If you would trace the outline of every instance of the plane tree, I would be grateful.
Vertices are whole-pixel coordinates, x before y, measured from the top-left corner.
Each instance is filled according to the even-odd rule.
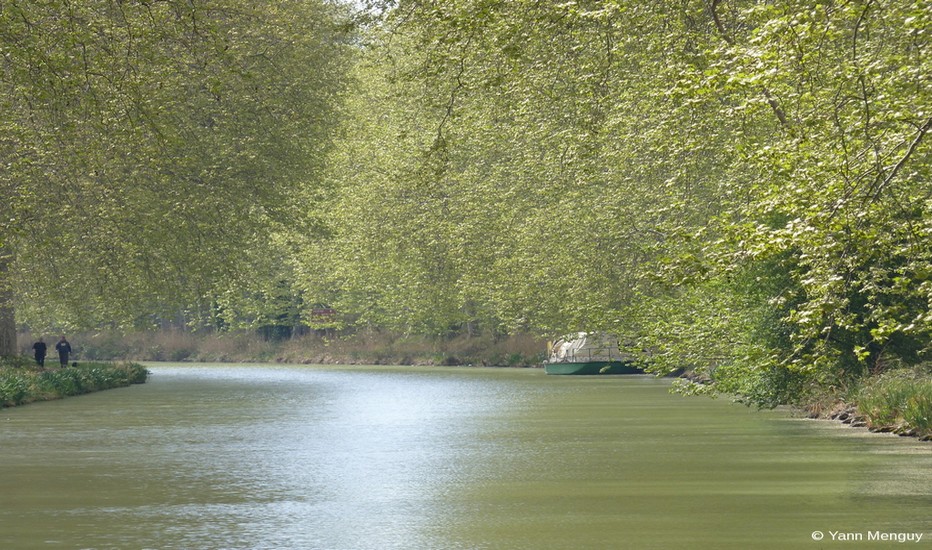
[[[235,287],[249,272],[247,250],[261,250],[282,230],[302,221],[330,141],[328,131],[337,119],[333,99],[342,87],[349,48],[344,14],[332,3],[311,1],[277,0],[271,2],[144,0],[129,2],[94,0],[79,3],[54,0],[46,2],[4,2],[0,7],[0,105],[3,130],[0,134],[0,185],[4,198],[0,213],[0,354],[14,353],[15,320],[39,329],[131,324],[143,314],[171,314]]]
[[[761,405],[793,400],[811,385],[843,387],[852,377],[927,360],[932,338],[929,213],[929,13],[922,2],[770,2],[694,0],[680,2],[400,0],[382,3],[384,19],[375,29],[367,78],[374,90],[359,106],[366,132],[353,133],[341,151],[335,198],[358,210],[335,208],[327,285],[347,299],[347,308],[366,308],[384,321],[439,333],[472,320],[504,330],[560,331],[586,329],[625,333],[649,354],[650,365],[659,372],[685,366],[708,376],[708,388],[736,392]]]

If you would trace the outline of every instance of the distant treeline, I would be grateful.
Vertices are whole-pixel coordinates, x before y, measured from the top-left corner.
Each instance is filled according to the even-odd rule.
[[[505,336],[481,335],[438,338],[371,330],[358,331],[346,329],[341,331],[307,333],[286,338],[271,338],[263,331],[240,330],[219,332],[194,332],[179,330],[122,332],[102,331],[75,334],[70,337],[77,360],[97,361],[244,362],[276,362],[306,364],[329,364],[460,365],[508,367],[538,367],[546,357],[546,341],[526,334]],[[19,335],[19,351],[24,356],[31,354],[33,335],[24,333]]]

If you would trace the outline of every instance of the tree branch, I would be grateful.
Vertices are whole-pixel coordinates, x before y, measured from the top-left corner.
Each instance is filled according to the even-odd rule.
[[[789,122],[778,100],[772,96],[768,88],[764,86],[762,89],[763,94],[775,115],[784,127],[789,127]]]
[[[907,150],[876,190],[871,198],[871,202],[877,201],[884,188],[892,181],[900,170],[910,158],[913,153],[918,147],[924,137],[932,128],[932,116],[926,120],[924,124],[918,128],[918,132],[916,136],[910,144]]]
[[[722,22],[718,15],[717,8],[721,1],[722,0],[711,0],[710,9],[711,15],[716,26],[723,40],[730,45],[735,45],[734,39],[728,35]]]

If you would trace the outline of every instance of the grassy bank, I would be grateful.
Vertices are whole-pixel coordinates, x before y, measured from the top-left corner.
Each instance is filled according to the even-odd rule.
[[[14,359],[0,359],[0,407],[10,407],[38,401],[46,401],[145,382],[148,376],[148,371],[140,365],[132,363],[80,363],[76,366],[47,368],[38,367],[31,359],[12,358]]]
[[[811,417],[837,420],[856,427],[865,427],[875,432],[887,432],[905,436],[915,436],[927,441],[932,440],[932,364],[919,367],[898,369],[864,379],[844,391],[842,395],[827,394],[804,407]]]
[[[879,431],[893,431],[910,435],[920,435],[932,438],[932,372],[927,368],[892,371],[870,380],[859,389],[856,398],[857,412],[862,415],[870,428]]]

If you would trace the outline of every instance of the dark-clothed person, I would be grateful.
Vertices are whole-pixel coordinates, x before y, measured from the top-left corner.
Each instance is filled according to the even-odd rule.
[[[43,338],[39,338],[39,340],[34,343],[33,347],[35,355],[35,360],[38,366],[44,367],[44,363],[47,352],[47,344],[45,343]]]
[[[62,368],[67,367],[70,354],[72,350],[70,343],[66,339],[63,335],[60,340],[56,345],[55,348],[59,355],[60,363]]]

